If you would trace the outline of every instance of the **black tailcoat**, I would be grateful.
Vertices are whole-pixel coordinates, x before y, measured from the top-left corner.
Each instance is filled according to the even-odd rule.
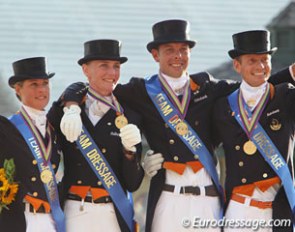
[[[227,199],[229,201],[234,187],[244,185],[274,177],[276,174],[262,156],[258,150],[254,155],[248,156],[243,150],[243,144],[249,140],[246,134],[240,126],[233,115],[227,98],[222,98],[216,102],[214,110],[214,121],[219,138],[221,138],[225,152],[226,162],[226,178],[225,187]],[[274,95],[268,102],[259,120],[259,122],[280,152],[284,159],[289,161],[289,167],[293,157],[295,122],[295,90],[293,85],[285,83],[275,86]],[[273,215],[274,219],[279,218],[291,219],[291,212],[283,187],[282,187],[277,195],[273,205]],[[288,229],[283,230],[288,232]]]
[[[116,175],[123,189],[123,190],[132,192],[138,189],[140,185],[144,175],[140,162],[141,146],[137,144],[137,153],[133,162],[126,159],[123,151],[123,147],[119,136],[120,130],[115,125],[116,112],[111,109],[103,116],[94,127],[85,112],[85,105],[83,105],[81,115],[83,123],[98,147],[100,149]],[[63,151],[65,164],[64,178],[65,194],[66,194],[71,185],[85,186],[89,186],[97,188],[104,188],[80,151],[76,143],[69,143],[63,135],[61,145]],[[49,121],[53,124],[55,128],[59,128],[60,122],[63,114],[60,102],[55,102],[49,112],[48,117]],[[140,124],[139,119],[135,113],[128,108],[121,104],[124,110],[124,114],[127,118],[129,123]],[[129,230],[124,220],[121,216],[116,207],[115,208],[117,217],[121,230],[125,232]]]
[[[33,195],[40,199],[48,202],[43,183],[40,178],[40,173],[38,167],[35,162],[36,161],[27,144],[18,130],[7,118],[0,116],[0,166],[2,167],[4,160],[13,158],[16,171],[15,180],[19,185],[19,189],[14,202],[8,206],[9,210],[4,209],[0,215],[0,227],[1,231],[22,232],[26,232],[26,225],[24,213],[24,207],[23,200],[26,194]],[[53,165],[55,173],[57,171],[60,159],[60,153],[57,144],[57,138],[51,127],[52,141],[52,145],[51,164]]]

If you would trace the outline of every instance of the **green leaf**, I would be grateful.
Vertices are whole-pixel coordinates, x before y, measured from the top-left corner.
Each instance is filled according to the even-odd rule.
[[[15,171],[15,166],[14,161],[12,158],[8,160],[6,158],[4,162],[4,167],[5,173],[9,182],[12,183],[13,181],[13,179]]]

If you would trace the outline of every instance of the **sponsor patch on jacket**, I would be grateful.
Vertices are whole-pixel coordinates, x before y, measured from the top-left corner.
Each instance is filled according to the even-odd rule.
[[[267,117],[271,116],[271,115],[279,113],[280,111],[281,110],[277,109],[272,111],[268,113],[267,112]]]
[[[208,98],[208,97],[209,96],[205,95],[198,98],[195,98],[194,100],[195,104],[197,102],[199,102]]]
[[[117,132],[113,132],[113,130],[110,134],[111,136],[115,136],[119,137],[119,133]]]

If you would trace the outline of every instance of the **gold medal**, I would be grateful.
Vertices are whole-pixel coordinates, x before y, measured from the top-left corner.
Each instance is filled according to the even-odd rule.
[[[50,182],[51,181],[53,177],[52,176],[52,172],[49,170],[43,170],[40,175],[41,181],[46,184]]]
[[[122,115],[117,116],[115,120],[115,124],[118,129],[120,129],[128,124],[128,121],[126,117],[122,114]]]
[[[257,148],[254,143],[250,140],[248,140],[248,141],[244,143],[243,148],[244,152],[248,155],[252,155],[256,152]]]
[[[188,125],[184,122],[183,121],[179,122],[176,126],[176,130],[177,134],[182,135],[184,135],[188,133]]]

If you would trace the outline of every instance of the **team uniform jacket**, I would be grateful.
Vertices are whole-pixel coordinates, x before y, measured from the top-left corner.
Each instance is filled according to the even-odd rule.
[[[226,163],[226,179],[225,188],[228,202],[230,200],[231,194],[234,187],[244,185],[274,177],[276,174],[262,156],[257,149],[255,154],[250,156],[245,154],[243,150],[243,144],[249,139],[232,114],[227,98],[223,98],[218,100],[214,109],[214,122],[216,126],[216,131],[222,140],[223,146],[225,151]],[[294,86],[286,83],[275,86],[274,95],[267,104],[260,118],[259,122],[289,165],[290,170],[292,170],[290,165],[293,158],[295,123],[295,91]],[[283,187],[281,187],[273,203],[273,219],[281,218],[286,219],[291,219],[291,212]],[[283,231],[289,231],[287,228]]]
[[[26,194],[48,202],[43,183],[40,178],[40,173],[33,154],[20,133],[12,123],[6,118],[0,115],[0,164],[2,168],[4,160],[13,158],[16,170],[14,179],[19,185],[19,189],[14,202],[8,206],[10,210],[3,209],[0,215],[0,231],[25,232],[26,230],[26,224],[24,212],[24,205],[23,200]],[[51,128],[52,140],[52,146],[51,163],[55,172],[57,171],[60,159],[60,155],[57,143],[57,138],[53,130]]]
[[[110,109],[99,121],[94,127],[84,110],[85,106],[83,104],[81,115],[83,123],[86,128],[112,168],[118,179],[123,189],[123,190],[131,192],[137,190],[140,185],[144,175],[144,173],[140,165],[141,146],[137,146],[137,153],[135,159],[132,161],[127,160],[123,152],[123,146],[119,136],[120,130],[115,125],[116,112]],[[64,177],[65,194],[66,194],[71,185],[82,186],[90,186],[96,188],[104,188],[101,182],[100,182],[80,151],[76,143],[69,143],[63,135],[61,146],[63,151],[65,164]],[[63,114],[60,102],[55,102],[49,112],[48,117],[54,126],[54,127],[59,128],[61,118]],[[124,109],[124,114],[127,118],[129,123],[139,124],[138,117],[128,108],[121,104]],[[129,231],[128,227],[118,211],[116,207],[115,207],[117,218],[121,231]]]
[[[140,78],[132,78],[128,84],[124,85],[117,85],[114,92],[119,100],[125,103],[140,114],[142,118],[141,123],[141,127],[152,150],[163,154],[165,161],[184,163],[191,161],[196,161],[199,157],[195,157],[175,133],[166,124],[150,99],[146,91],[144,79]],[[211,118],[215,101],[219,98],[227,95],[239,87],[239,83],[230,81],[219,81],[213,78],[207,73],[204,72],[189,76],[197,84],[198,88],[191,92],[191,97],[187,113],[185,119],[196,132],[212,155],[214,150],[213,137],[212,122]],[[152,178],[149,192],[146,225],[146,231],[150,232],[156,206],[164,186],[165,182],[165,169],[161,169],[156,176]],[[81,83],[77,83],[68,88],[64,95],[65,101],[72,101],[81,102],[82,96],[86,93],[81,93],[85,85]],[[273,77],[274,82],[292,81],[288,68]]]

